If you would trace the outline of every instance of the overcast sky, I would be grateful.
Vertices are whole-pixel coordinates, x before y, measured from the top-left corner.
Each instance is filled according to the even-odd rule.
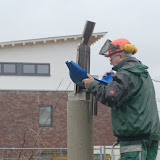
[[[106,39],[114,40],[120,38],[125,38],[127,39],[138,48],[138,53],[134,56],[136,57],[149,67],[149,71],[153,79],[160,79],[160,39],[160,0],[78,0],[80,1],[74,0],[0,0],[0,42],[38,38],[59,36],[81,34],[86,20],[96,22],[94,32],[108,32],[106,36],[91,47],[91,73],[101,75],[106,71],[110,70],[109,60],[97,54],[99,51]],[[160,88],[156,91],[160,96]],[[160,85],[160,83],[155,85],[157,89]]]

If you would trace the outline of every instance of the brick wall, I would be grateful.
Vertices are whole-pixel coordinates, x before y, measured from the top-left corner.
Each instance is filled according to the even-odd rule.
[[[68,94],[64,92],[48,92],[40,91],[42,92],[36,91],[0,91],[0,148],[11,147],[21,148],[24,147],[29,147],[33,148],[34,147],[63,148],[67,147],[67,104]],[[99,103],[98,112],[98,116],[94,117],[94,145],[112,145],[115,140],[116,140],[112,133],[111,118],[110,112],[110,108],[107,107]],[[39,127],[38,122],[38,105],[53,105],[53,127]]]
[[[111,121],[111,109],[108,107],[100,103],[98,103],[98,112],[97,116],[94,117],[94,145],[95,145],[99,146],[97,145],[109,146],[113,145],[113,144],[116,140],[116,139],[113,135]]]

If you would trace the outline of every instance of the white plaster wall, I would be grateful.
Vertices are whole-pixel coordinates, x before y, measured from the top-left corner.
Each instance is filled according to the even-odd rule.
[[[72,41],[66,40],[68,41],[52,43],[40,44],[31,45],[19,46],[17,46],[8,48],[6,47],[0,49],[0,62],[8,62],[37,63],[50,63],[50,72],[51,76],[6,76],[0,75],[0,90],[52,90],[52,91],[56,90],[60,83],[62,79],[63,79],[62,83],[58,90],[66,90],[70,83],[71,83],[71,85],[68,90],[73,90],[73,84],[71,80],[70,81],[69,73],[68,69],[65,63],[65,61],[69,61],[71,60],[76,61],[77,49],[77,45],[81,42],[78,40]]]

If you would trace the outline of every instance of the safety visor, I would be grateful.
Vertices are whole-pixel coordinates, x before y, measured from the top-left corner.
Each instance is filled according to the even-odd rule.
[[[114,46],[116,45],[111,44],[112,41],[108,39],[104,44],[101,49],[99,53],[101,55],[105,55],[105,56],[109,55],[109,52],[108,52],[110,49],[111,53],[116,51],[116,50],[120,48],[120,46],[118,45]]]

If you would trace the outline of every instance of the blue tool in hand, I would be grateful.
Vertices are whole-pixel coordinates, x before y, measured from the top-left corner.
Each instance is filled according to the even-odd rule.
[[[73,61],[70,62],[66,61],[66,64],[69,70],[70,77],[74,83],[82,88],[85,88],[84,84],[82,82],[83,79],[88,78],[87,76],[87,72],[78,65]],[[93,77],[95,80],[103,84],[106,84],[112,81],[112,77],[113,75],[112,71],[108,73],[107,76],[105,76],[100,80]]]

